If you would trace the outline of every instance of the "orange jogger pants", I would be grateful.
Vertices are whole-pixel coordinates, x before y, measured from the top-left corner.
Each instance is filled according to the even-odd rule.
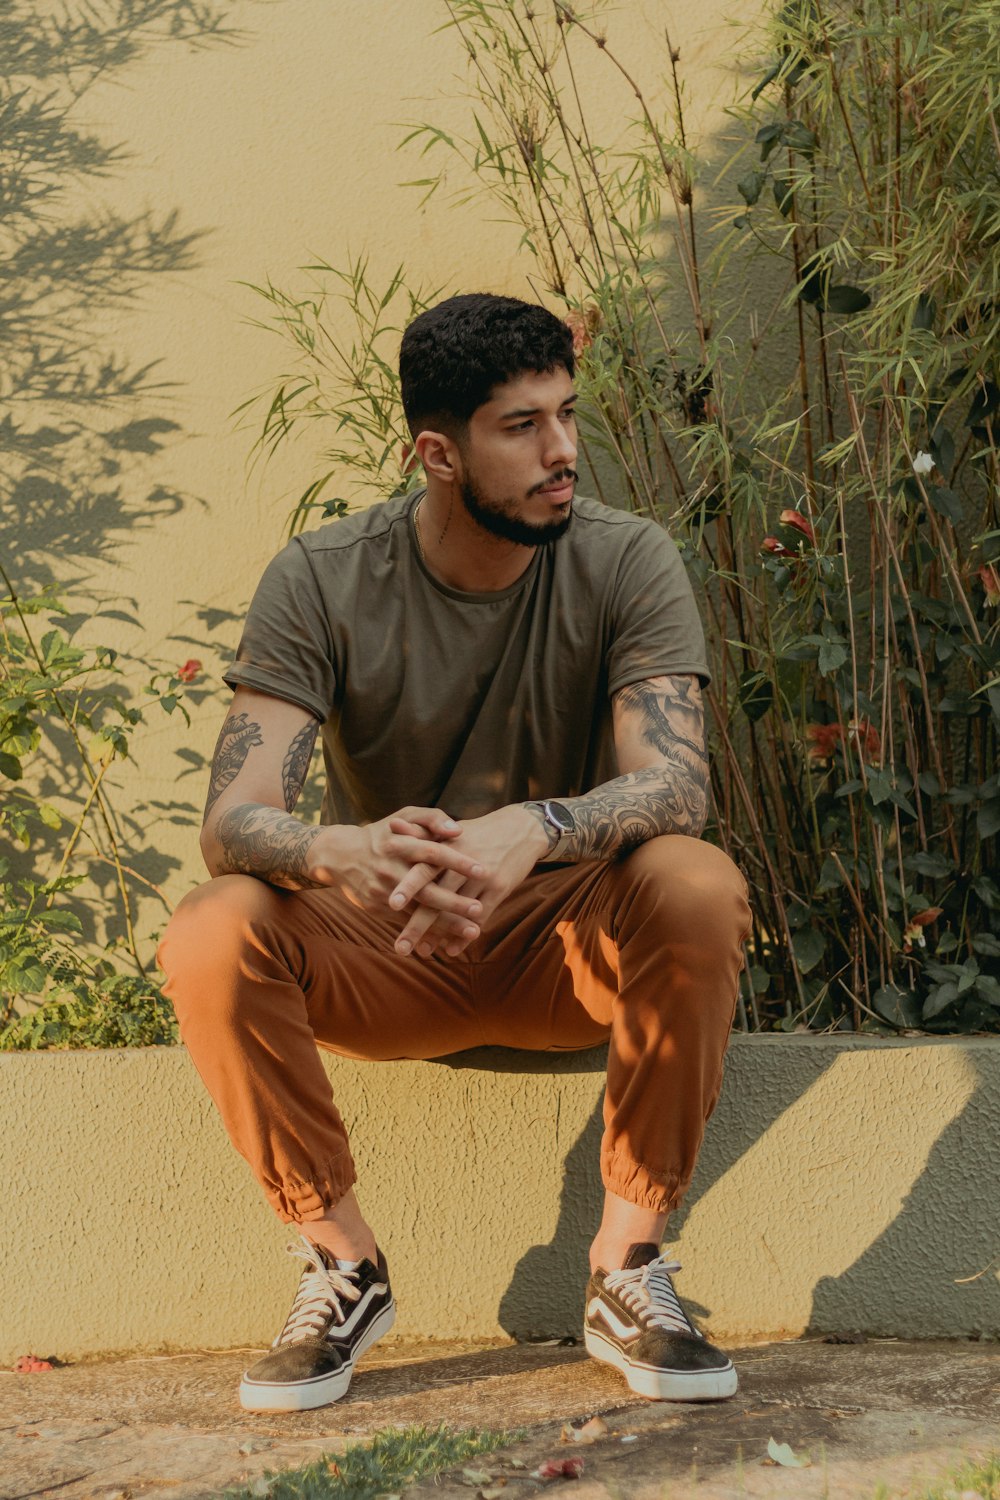
[[[427,1059],[487,1043],[536,1050],[576,1050],[610,1040],[600,1168],[610,1192],[660,1213],[675,1207],[689,1184],[707,1120],[717,1100],[751,915],[746,881],[730,857],[710,843],[677,834],[652,839],[618,862],[540,867],[493,912],[479,939],[458,958],[397,957],[392,947],[406,914],[366,912],[327,887],[289,893],[246,875],[219,876],[183,898],[170,922],[158,954],[184,1042],[238,1152],[246,1159],[281,1220],[300,1223],[320,1218],[356,1181],[349,1144],[317,1047],[360,1060]]]

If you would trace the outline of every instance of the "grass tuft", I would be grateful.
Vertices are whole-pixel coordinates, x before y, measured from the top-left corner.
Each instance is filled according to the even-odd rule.
[[[1000,1500],[1000,1454],[981,1460],[968,1460],[948,1477],[913,1496],[911,1500],[962,1500],[971,1495],[982,1497],[982,1500]],[[884,1484],[879,1486],[872,1500],[893,1500],[893,1494]]]
[[[306,1466],[275,1473],[265,1471],[266,1490],[260,1478],[243,1487],[223,1491],[223,1500],[259,1500],[266,1494],[268,1500],[370,1500],[400,1491],[405,1484],[514,1443],[522,1435],[517,1432],[453,1431],[442,1425],[432,1428],[417,1426],[379,1431],[369,1442],[356,1444],[341,1454],[324,1455]]]

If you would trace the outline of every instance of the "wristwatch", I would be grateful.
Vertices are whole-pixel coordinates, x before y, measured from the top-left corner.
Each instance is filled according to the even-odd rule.
[[[562,838],[577,832],[577,827],[575,819],[570,811],[558,801],[547,800],[529,802],[525,804],[529,809],[539,812],[547,829],[554,832],[556,838],[550,843],[549,854],[553,853]]]

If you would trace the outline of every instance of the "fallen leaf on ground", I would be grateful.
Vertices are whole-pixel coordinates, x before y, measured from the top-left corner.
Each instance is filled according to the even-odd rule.
[[[18,1358],[13,1368],[16,1373],[33,1373],[47,1371],[51,1371],[54,1367],[51,1361],[29,1353]]]
[[[273,1447],[273,1440],[268,1438],[251,1436],[239,1445],[238,1452],[242,1455],[250,1455],[258,1452],[265,1451]]]
[[[761,1462],[786,1467],[806,1467],[811,1466],[811,1459],[797,1456],[788,1443],[778,1443],[771,1437],[768,1442],[767,1451],[768,1457]]]
[[[473,1469],[474,1468],[464,1468],[461,1472],[463,1480],[470,1485],[480,1486],[490,1484],[493,1477],[489,1471]]]
[[[563,1442],[568,1442],[588,1444],[597,1441],[608,1434],[608,1425],[604,1419],[598,1415],[578,1426],[570,1422],[563,1426],[561,1436]]]
[[[577,1458],[544,1460],[530,1477],[546,1480],[558,1478],[578,1479],[584,1468],[584,1460]]]
[[[480,1500],[500,1500],[507,1480],[501,1478],[494,1483],[480,1491]]]
[[[623,1443],[630,1443],[638,1441],[638,1434],[628,1434],[622,1436],[620,1440]]]

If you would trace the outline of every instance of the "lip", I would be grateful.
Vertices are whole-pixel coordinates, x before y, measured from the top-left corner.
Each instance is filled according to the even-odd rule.
[[[572,497],[575,482],[571,480],[564,480],[560,484],[541,488],[537,493],[558,501],[565,501]]]

